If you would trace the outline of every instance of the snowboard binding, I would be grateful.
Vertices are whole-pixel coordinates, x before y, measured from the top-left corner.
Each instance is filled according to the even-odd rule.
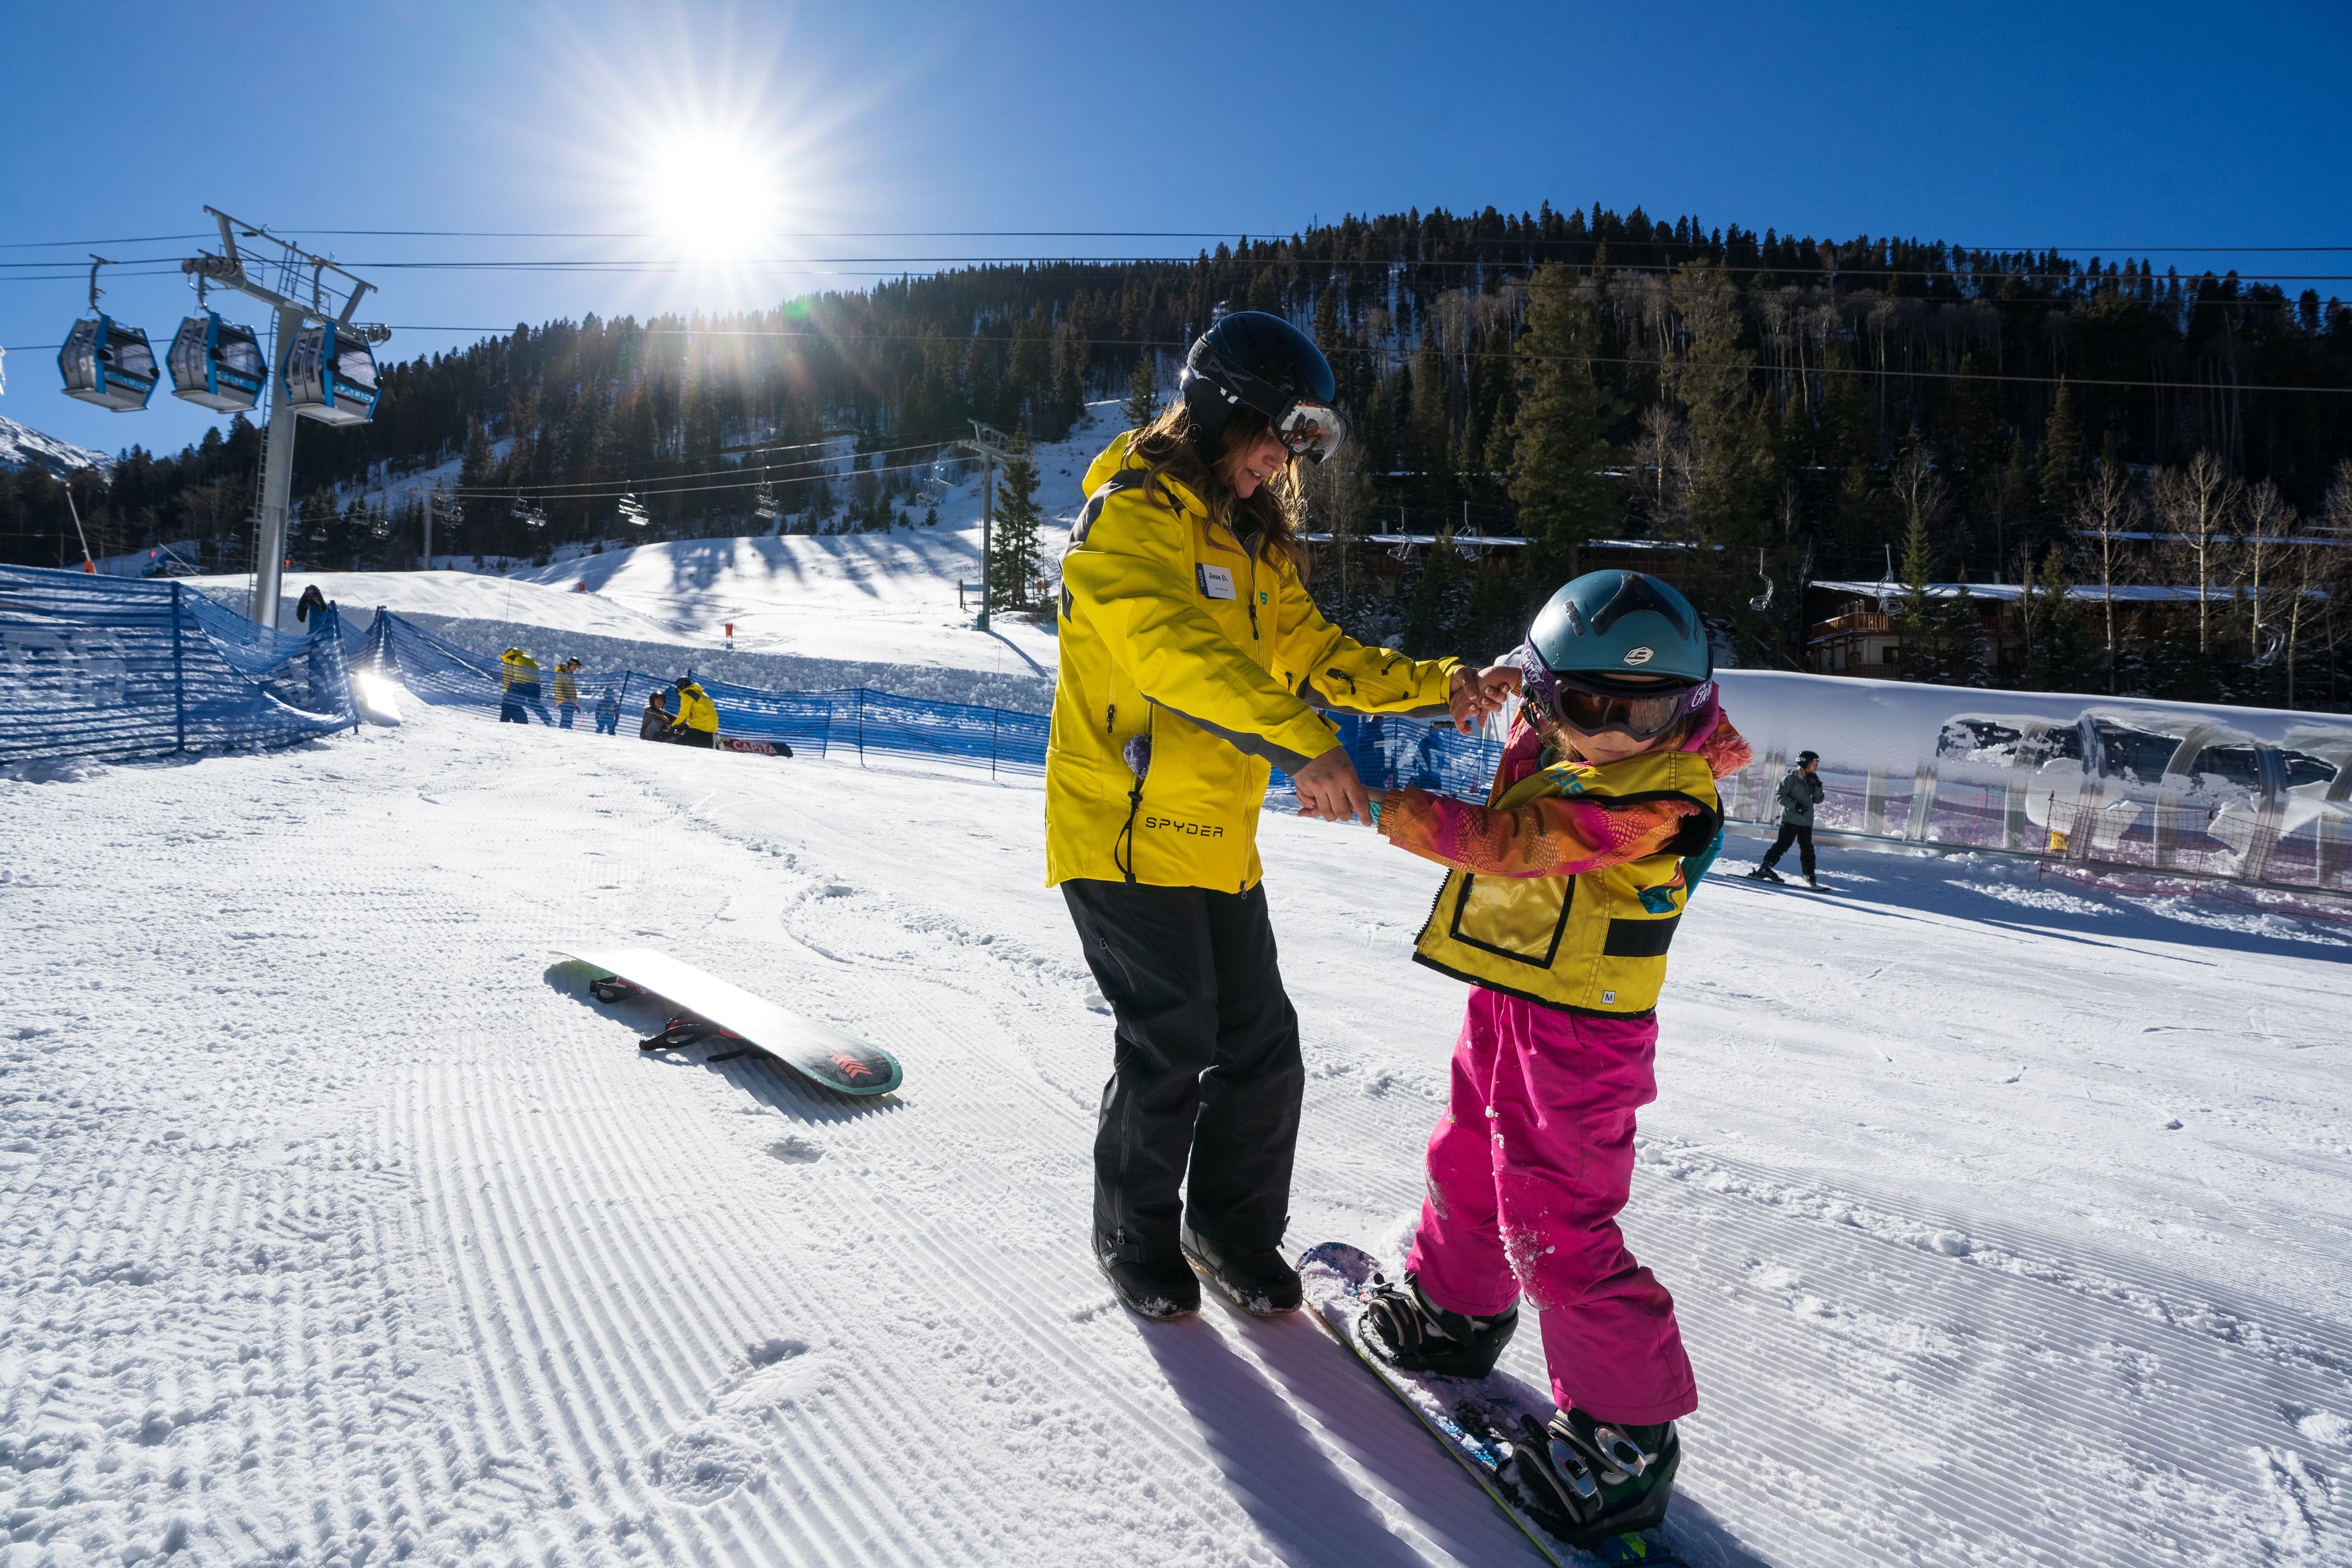
[[[592,980],[589,984],[589,991],[598,1001],[608,1004],[637,1000],[647,994],[642,988],[616,975],[606,975]]]
[[[640,1052],[654,1052],[678,1048],[712,1040],[740,1041],[740,1037],[719,1025],[689,1014],[672,1016],[663,1032],[639,1041]],[[715,1062],[728,1060],[747,1054],[742,1049],[714,1054],[709,1059]]]
[[[1559,1410],[1545,1426],[1528,1418],[1517,1438],[1508,1468],[1531,1512],[1549,1531],[1571,1544],[1592,1551],[1612,1538],[1654,1528],[1665,1518],[1681,1453],[1673,1424],[1631,1429],[1596,1421],[1580,1410]]]

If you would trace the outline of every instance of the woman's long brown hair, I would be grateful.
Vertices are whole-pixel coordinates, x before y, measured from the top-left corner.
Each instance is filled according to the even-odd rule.
[[[1291,457],[1281,470],[1246,499],[1238,496],[1226,475],[1224,459],[1255,439],[1271,433],[1271,422],[1255,409],[1238,405],[1228,416],[1214,465],[1203,460],[1194,439],[1194,426],[1187,405],[1179,398],[1134,437],[1129,452],[1147,465],[1149,480],[1156,481],[1164,475],[1191,489],[1206,507],[1210,519],[1240,537],[1255,533],[1254,548],[1264,558],[1287,561],[1303,581],[1307,574],[1307,560],[1298,533],[1305,516],[1305,498],[1297,472],[1298,458]]]

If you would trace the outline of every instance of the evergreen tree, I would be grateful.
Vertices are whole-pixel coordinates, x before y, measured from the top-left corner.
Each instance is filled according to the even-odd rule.
[[[2040,455],[2040,500],[2044,528],[2053,533],[2063,529],[2073,515],[2083,478],[2084,460],[2082,434],[2074,410],[2070,390],[2063,378],[2059,383],[2043,433]]]
[[[1423,558],[1412,589],[1403,627],[1403,650],[1417,658],[1435,658],[1454,647],[1454,626],[1459,593],[1461,559],[1443,535]]]
[[[1603,535],[1617,515],[1616,497],[1600,472],[1610,463],[1611,450],[1605,433],[1613,410],[1595,381],[1589,359],[1599,353],[1600,327],[1591,300],[1575,285],[1565,267],[1553,262],[1543,267],[1530,289],[1527,331],[1519,344],[1526,384],[1511,429],[1511,446],[1517,463],[1507,491],[1521,511],[1522,528],[1534,542],[1528,568],[1537,583],[1577,573],[1577,551],[1585,541]]]
[[[1122,406],[1121,416],[1127,428],[1137,429],[1150,425],[1159,413],[1160,407],[1152,355],[1148,350],[1138,361],[1129,378],[1127,400]]]
[[[1943,679],[1943,622],[1929,591],[1933,574],[1933,549],[1926,512],[1913,508],[1904,537],[1900,571],[1905,590],[1895,617],[1902,640],[1902,679],[1935,683]]]
[[[991,609],[1019,609],[1028,607],[1032,583],[1038,576],[1040,548],[1038,533],[1042,514],[1036,497],[1041,476],[1031,456],[1031,447],[1025,429],[1016,435],[999,480],[987,588]]]

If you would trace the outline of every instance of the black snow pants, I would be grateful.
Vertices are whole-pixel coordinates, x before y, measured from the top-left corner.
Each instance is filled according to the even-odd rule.
[[[1240,894],[1080,879],[1061,884],[1092,973],[1116,1016],[1114,1065],[1101,1104],[1095,1151],[1094,1224],[1097,1246],[1129,1261],[1156,1262],[1179,1257],[1179,1218],[1222,1251],[1278,1247],[1286,1226],[1304,1078],[1296,1015],[1283,989],[1263,885]]]
[[[1784,821],[1771,847],[1761,862],[1765,869],[1772,868],[1794,841],[1800,847],[1802,874],[1809,879],[1814,876],[1816,865],[1811,826]]]

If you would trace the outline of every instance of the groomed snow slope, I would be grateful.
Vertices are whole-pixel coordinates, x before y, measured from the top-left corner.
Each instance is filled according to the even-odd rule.
[[[854,534],[727,537],[650,543],[504,572],[289,573],[281,590],[289,605],[312,584],[353,619],[381,605],[400,613],[504,623],[622,639],[666,641],[705,649],[720,647],[726,623],[735,624],[735,647],[751,652],[882,666],[929,666],[1027,679],[1055,667],[1053,634],[1017,616],[999,615],[987,633],[971,629],[977,605],[960,605],[958,583],[977,584],[982,574],[982,486],[977,478],[935,489],[940,523]],[[1043,571],[1050,576],[1070,521],[1083,502],[1082,480],[1089,461],[1121,429],[1117,402],[1094,404],[1066,440],[1037,447]],[[200,578],[202,585],[231,596],[249,592],[248,577]],[[835,455],[845,473],[853,443],[843,438]],[[743,527],[752,529],[747,492]],[[927,502],[908,503],[919,518]]]
[[[1535,1559],[1418,1428],[1304,1319],[1140,1324],[1117,1308],[1086,1257],[1088,1144],[1110,1039],[1057,897],[1039,888],[1039,793],[955,778],[688,752],[431,711],[292,752],[3,779],[0,971],[0,1523],[14,1563],[1488,1563]],[[2352,1107],[2347,1104],[2347,928],[2108,897],[1992,865],[1836,854],[1828,897],[1711,879],[1678,941],[1628,1230],[1678,1298],[1706,1406],[1687,1426],[1681,1540],[1702,1563],[2343,1563],[2352,1550]],[[1290,1237],[1397,1245],[1417,1201],[1419,1148],[1438,1109],[1462,989],[1406,962],[1436,874],[1363,831],[1268,817],[1267,879],[1311,1073]],[[901,1096],[845,1105],[757,1060],[637,1053],[652,1015],[599,1006],[549,950],[572,941],[658,944],[890,1047],[908,1068]],[[1532,1331],[1510,1363],[1536,1374]]]

